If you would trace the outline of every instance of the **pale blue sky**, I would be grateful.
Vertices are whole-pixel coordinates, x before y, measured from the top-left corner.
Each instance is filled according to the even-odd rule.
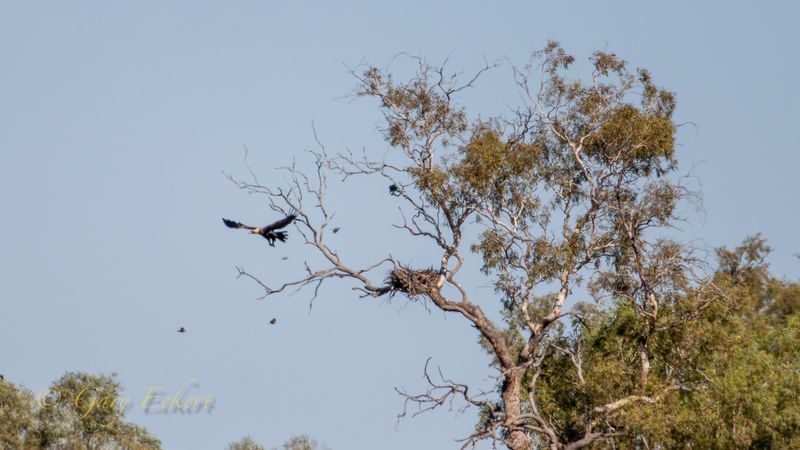
[[[0,1],[0,303],[0,373],[37,391],[68,370],[118,372],[129,396],[139,400],[151,384],[173,391],[191,377],[200,382],[196,394],[213,394],[218,400],[210,415],[145,415],[136,407],[128,417],[150,429],[169,450],[213,450],[247,434],[274,446],[296,433],[308,433],[336,450],[454,448],[452,439],[469,434],[475,415],[443,411],[394,424],[403,404],[392,387],[422,388],[421,371],[428,355],[451,377],[489,387],[487,359],[477,347],[474,328],[400,300],[357,300],[346,283],[331,284],[308,315],[307,294],[256,301],[259,291],[252,283],[234,279],[238,263],[274,281],[299,272],[305,250],[295,235],[279,249],[223,228],[221,215],[260,223],[274,218],[261,200],[237,191],[220,172],[245,175],[241,151],[245,144],[261,180],[278,180],[273,169],[314,146],[311,120],[330,149],[362,148],[381,153],[387,148],[374,129],[380,117],[372,102],[337,100],[355,85],[343,65],[366,61],[383,66],[400,51],[425,55],[435,62],[452,53],[452,68],[475,69],[487,58],[521,62],[552,37],[583,61],[596,49],[606,49],[652,71],[658,83],[678,92],[677,122],[694,122],[679,132],[681,171],[691,171],[703,182],[706,216],[694,216],[679,235],[706,248],[735,244],[748,234],[762,232],[776,250],[770,260],[776,274],[798,279],[800,242],[796,234],[799,150],[795,133],[798,121],[798,7],[792,2],[472,2],[368,2],[163,1]],[[365,183],[339,190],[340,242],[352,259],[367,260],[398,233],[380,227],[396,218],[385,202],[384,185]],[[507,66],[484,78],[465,101],[484,116],[502,112],[516,100]],[[423,248],[409,246],[392,252],[426,265]],[[185,336],[174,332],[180,325],[189,328]]]

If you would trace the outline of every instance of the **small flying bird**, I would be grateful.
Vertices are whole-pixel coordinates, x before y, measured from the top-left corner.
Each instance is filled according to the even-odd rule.
[[[340,227],[336,227],[334,228],[333,228],[332,232],[335,234],[339,232],[341,228]]]
[[[185,333],[186,331],[187,330],[183,327],[181,327],[176,331],[179,333]]]
[[[293,214],[284,218],[269,225],[261,227],[253,227],[234,221],[223,218],[222,221],[227,227],[237,229],[245,229],[249,230],[251,234],[257,234],[267,239],[269,245],[274,247],[276,240],[284,242],[288,239],[288,232],[284,231],[275,231],[285,227],[292,223],[295,219],[297,217]]]
[[[396,196],[400,196],[402,192],[400,188],[397,184],[391,184],[389,187],[389,191],[390,195]]]
[[[281,260],[285,260],[284,261],[289,259],[289,257],[287,256],[285,256],[281,258]]]
[[[269,321],[269,322],[271,325],[275,325],[277,321],[277,320],[278,319],[274,318]]]

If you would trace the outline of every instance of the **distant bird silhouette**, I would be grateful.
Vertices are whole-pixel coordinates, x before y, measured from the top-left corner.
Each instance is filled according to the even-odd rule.
[[[391,184],[389,187],[389,193],[394,196],[400,196],[402,192],[399,186],[395,184]]]
[[[281,258],[281,260],[285,260],[284,261],[289,259],[289,257],[287,256],[285,256]]]
[[[261,227],[254,227],[223,218],[222,221],[227,227],[237,229],[249,229],[251,234],[257,234],[267,239],[269,245],[274,247],[276,240],[283,242],[287,240],[289,234],[285,231],[275,231],[285,227],[292,223],[295,220],[296,216],[292,214],[284,218],[269,225]]]
[[[278,319],[274,318],[269,321],[269,322],[271,325],[275,325],[277,321],[277,320]]]
[[[0,374],[0,381],[4,381],[5,377],[4,379],[4,375]]]
[[[181,327],[176,331],[179,333],[185,333],[186,331],[187,330],[183,327]]]
[[[339,232],[341,228],[340,227],[336,227],[334,228],[333,228],[332,232],[335,234]]]

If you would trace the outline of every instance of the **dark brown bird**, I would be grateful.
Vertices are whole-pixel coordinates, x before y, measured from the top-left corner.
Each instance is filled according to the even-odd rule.
[[[289,234],[285,231],[275,231],[285,227],[292,223],[295,220],[296,216],[292,214],[284,218],[269,225],[261,227],[254,227],[223,218],[223,222],[227,227],[237,229],[245,229],[249,230],[251,234],[257,234],[267,239],[269,245],[274,247],[276,240],[283,242],[287,240]]]
[[[333,228],[332,232],[335,234],[339,232],[341,228],[340,227],[336,227],[334,228]]]
[[[179,333],[185,333],[186,331],[187,330],[183,327],[181,327],[176,331]]]
[[[268,322],[272,325],[276,324],[277,320],[278,319],[274,318],[272,319]]]
[[[401,196],[402,192],[399,186],[395,184],[391,184],[389,187],[389,191],[390,195],[397,196]]]

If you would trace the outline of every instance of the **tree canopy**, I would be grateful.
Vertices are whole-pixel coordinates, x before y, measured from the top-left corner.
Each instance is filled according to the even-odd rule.
[[[89,450],[157,450],[161,448],[160,441],[149,434],[144,428],[124,420],[124,406],[110,403],[111,399],[122,399],[122,388],[114,375],[92,375],[80,372],[69,372],[51,384],[47,391],[35,395],[29,390],[4,380],[0,380],[0,443],[4,449]]]
[[[122,395],[122,388],[115,375],[93,375],[82,372],[68,372],[42,392],[35,394],[29,390],[0,377],[0,448],[4,450],[162,450],[161,442],[142,427],[124,420],[126,405],[119,402],[127,397]],[[293,436],[281,446],[280,450],[328,450],[306,435]],[[225,450],[266,450],[268,449],[248,436],[228,445]],[[269,450],[278,450],[276,446]]]
[[[392,151],[383,157],[347,152],[330,153],[320,144],[310,173],[295,164],[287,168],[289,184],[273,187],[231,178],[241,189],[266,196],[273,211],[296,215],[295,227],[324,263],[294,279],[276,285],[240,268],[240,274],[257,280],[267,296],[310,285],[315,297],[327,279],[349,279],[364,298],[399,294],[461,317],[478,331],[481,346],[491,355],[496,378],[495,395],[476,395],[482,390],[426,374],[431,389],[419,394],[404,393],[405,405],[425,412],[457,398],[480,411],[474,432],[460,440],[464,449],[487,440],[514,449],[642,448],[669,447],[728,448],[732,446],[795,445],[796,422],[780,413],[796,400],[792,389],[796,368],[791,313],[797,301],[796,287],[770,278],[763,263],[768,247],[756,236],[733,250],[719,249],[719,269],[688,245],[665,236],[680,220],[678,206],[697,197],[677,171],[675,94],[658,86],[647,69],[632,69],[616,54],[597,51],[590,60],[591,75],[575,76],[575,58],[553,41],[512,75],[524,101],[509,117],[471,116],[458,102],[461,93],[474,86],[488,65],[466,79],[416,57],[417,73],[405,82],[373,66],[352,73],[359,82],[354,95],[375,100],[386,122],[379,128]],[[361,176],[383,177],[400,204],[399,222],[394,227],[431,244],[439,256],[416,267],[392,257],[392,241],[386,242],[386,257],[364,266],[350,264],[346,248],[335,247],[327,241],[333,213],[327,205],[328,184],[332,178],[346,182]],[[482,273],[494,287],[494,295],[473,291],[464,281],[462,270],[475,257],[479,259]],[[502,314],[499,321],[483,310],[489,299]],[[578,303],[574,291],[584,288],[592,300]]]
[[[322,447],[313,439],[306,435],[299,435],[297,436],[293,436],[280,447],[282,448],[273,448],[273,450],[330,450],[326,447]],[[248,436],[236,442],[230,444],[225,450],[267,450],[267,447],[257,442]]]

